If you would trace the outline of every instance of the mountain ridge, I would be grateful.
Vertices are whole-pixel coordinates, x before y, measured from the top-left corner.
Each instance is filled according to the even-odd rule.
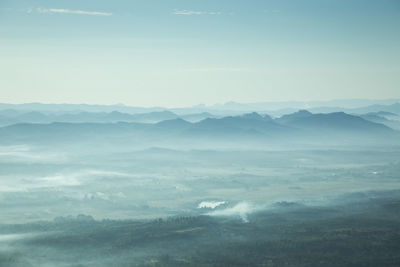
[[[75,123],[55,122],[47,124],[36,124],[28,123],[16,124],[0,128],[0,139],[4,142],[19,143],[31,140],[38,142],[47,142],[61,140],[81,141],[96,138],[102,138],[106,140],[119,140],[119,142],[126,142],[130,139],[140,143],[142,139],[154,146],[159,142],[171,141],[172,144],[184,140],[192,142],[199,140],[214,140],[220,142],[237,140],[243,142],[283,142],[293,140],[300,142],[308,142],[318,140],[334,140],[338,141],[349,139],[355,140],[365,138],[373,140],[381,140],[393,138],[400,140],[398,132],[382,124],[368,121],[360,117],[341,112],[325,114],[314,114],[305,110],[286,115],[276,119],[256,113],[251,113],[238,116],[231,116],[220,118],[208,118],[198,122],[189,122],[180,118],[154,123],[122,122],[104,123]]]

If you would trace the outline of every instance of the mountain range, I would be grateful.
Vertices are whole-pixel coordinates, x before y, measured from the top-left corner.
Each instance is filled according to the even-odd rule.
[[[219,118],[207,118],[198,122],[189,122],[180,118],[176,118],[155,123],[120,122],[104,123],[69,123],[57,122],[46,124],[36,124],[24,123],[7,126],[0,128],[0,144],[41,143],[57,142],[61,141],[68,142],[78,142],[102,139],[106,142],[114,141],[119,143],[146,144],[153,146],[166,143],[171,144],[183,142],[195,143],[202,141],[222,143],[226,142],[241,143],[257,143],[264,144],[268,143],[301,142],[329,141],[340,142],[344,140],[365,140],[369,142],[393,140],[400,140],[398,132],[382,124],[363,119],[362,117],[341,112],[322,114],[314,114],[306,110],[300,111],[274,119],[267,115],[261,115],[255,112],[237,116],[230,116]],[[125,116],[114,112],[111,117]]]
[[[127,106],[122,104],[114,105],[99,105],[77,104],[44,104],[40,103],[10,104],[0,103],[0,111],[9,110],[26,113],[32,111],[37,111],[47,114],[52,113],[56,114],[88,112],[95,113],[109,113],[114,111],[131,114],[143,113],[162,112],[167,110],[180,116],[192,114],[210,113],[219,116],[237,115],[251,112],[266,113],[276,116],[292,113],[300,109],[306,109],[314,113],[318,113],[341,112],[362,114],[364,113],[384,111],[400,114],[400,99],[386,99],[380,100],[358,99],[341,99],[343,100],[321,101],[273,102],[245,103],[229,102],[222,104],[208,105],[200,105],[178,108],[152,107],[143,107]]]
[[[181,118],[193,122],[199,121],[208,118],[216,117],[215,115],[206,112],[202,113],[182,115],[180,116],[168,110],[150,112],[148,113],[138,113],[134,114],[124,113],[118,111],[106,112],[89,112],[65,113],[48,113],[37,111],[29,111],[27,112],[10,109],[0,110],[0,126],[10,125],[20,123],[45,123],[60,122],[83,123],[88,122],[102,123],[125,122],[155,123],[166,120]]]

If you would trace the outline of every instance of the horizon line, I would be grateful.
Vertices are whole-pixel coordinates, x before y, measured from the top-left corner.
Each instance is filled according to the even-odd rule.
[[[280,104],[295,103],[299,104],[316,103],[326,103],[338,101],[369,101],[373,102],[390,101],[394,101],[393,104],[400,103],[400,98],[381,98],[377,99],[369,98],[334,98],[336,99],[324,100],[297,100],[275,101],[268,101],[246,102],[240,102],[232,100],[224,102],[219,102],[211,104],[206,104],[202,103],[189,105],[179,106],[163,106],[159,105],[149,106],[143,106],[134,104],[116,103],[109,104],[95,103],[80,103],[76,102],[72,103],[60,102],[36,102],[38,101],[30,102],[0,102],[0,105],[30,105],[34,104],[45,105],[65,105],[78,106],[82,105],[89,106],[106,106],[110,107],[117,106],[124,107],[149,108],[175,109],[184,108],[205,107],[209,107],[225,105],[232,104],[249,105],[260,104]]]

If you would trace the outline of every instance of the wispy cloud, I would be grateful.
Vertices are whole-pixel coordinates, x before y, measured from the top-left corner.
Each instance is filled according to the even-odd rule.
[[[221,210],[216,210],[208,213],[208,215],[215,216],[238,216],[245,222],[249,222],[248,215],[255,212],[259,211],[264,208],[261,206],[256,206],[252,204],[245,202],[240,202],[234,206]]]
[[[175,9],[173,13],[175,15],[221,15],[222,13],[223,12],[209,11],[202,11],[184,10],[179,10]]]
[[[181,71],[188,72],[251,72],[252,70],[246,68],[242,68],[224,67],[207,67],[203,68],[190,68],[184,69]]]
[[[113,14],[108,12],[90,11],[78,10],[62,9],[48,8],[50,9],[44,8],[35,8],[36,12],[41,13],[48,13],[67,14],[83,15],[102,16],[112,16]],[[27,13],[32,13],[33,11],[32,9],[28,9]]]

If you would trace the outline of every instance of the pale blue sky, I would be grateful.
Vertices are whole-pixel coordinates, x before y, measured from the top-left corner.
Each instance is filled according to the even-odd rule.
[[[0,0],[0,102],[21,103],[25,102],[110,104],[119,103],[142,106],[185,106],[203,103],[211,104],[229,101],[246,102],[271,101],[305,101],[344,98],[400,98],[400,0],[275,0],[123,0]]]

